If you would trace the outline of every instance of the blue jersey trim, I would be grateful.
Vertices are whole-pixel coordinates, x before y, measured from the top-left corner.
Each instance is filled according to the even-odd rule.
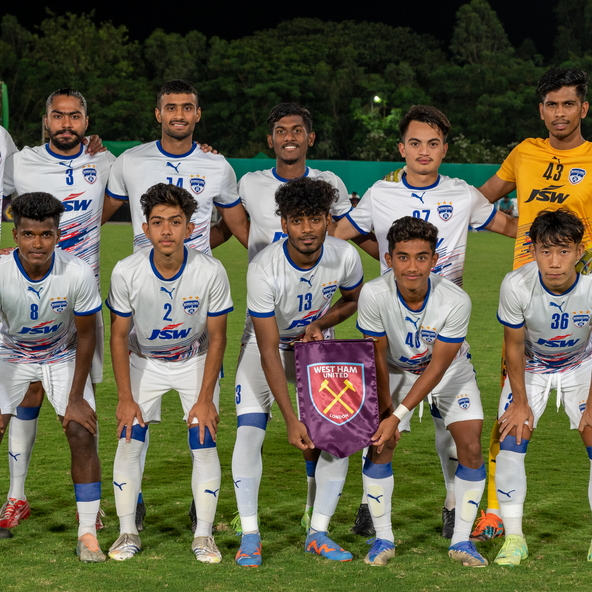
[[[124,313],[117,310],[111,306],[107,298],[105,301],[105,305],[106,305],[108,309],[118,316],[125,317],[131,317],[132,313],[131,312],[127,313]]]
[[[90,311],[80,312],[74,311],[74,315],[77,316],[89,316],[96,313],[101,311],[102,307],[102,304],[96,308]]]
[[[225,204],[219,203],[214,200],[213,202],[216,207],[225,208],[231,208],[236,206],[240,204],[241,203],[241,199],[239,198],[234,202],[230,204]]]
[[[492,210],[492,211],[486,222],[482,225],[478,227],[474,227],[475,230],[480,230],[488,226],[495,216],[497,212],[496,208],[494,206]]]
[[[108,187],[106,187],[106,192],[111,198],[116,199],[122,201],[127,201],[129,200],[129,196],[123,196],[116,194],[111,191],[110,191]]]
[[[429,190],[434,188],[439,184],[441,177],[439,174],[438,177],[435,183],[429,186],[421,187],[416,187],[409,184],[406,179],[407,175],[408,174],[404,173],[402,179],[402,181],[406,188],[413,190],[417,190],[424,191]]]
[[[21,273],[26,279],[28,281],[32,283],[39,283],[45,280],[51,273],[53,269],[55,260],[55,251],[52,255],[52,261],[49,270],[45,276],[39,280],[33,280],[28,276],[21,263],[18,254],[18,248],[13,251],[13,256],[15,260],[17,267]]]
[[[248,309],[249,315],[253,317],[260,318],[267,318],[275,316],[275,311],[270,312],[262,313],[255,312],[250,309]]]
[[[576,274],[576,279],[575,281],[570,288],[569,288],[564,292],[560,294],[556,294],[548,290],[544,284],[542,280],[542,277],[540,271],[538,273],[539,277],[539,280],[544,290],[549,294],[554,297],[560,297],[565,295],[569,293],[573,290],[574,290],[577,285],[579,281],[580,273]]]
[[[229,313],[233,311],[233,307],[231,305],[231,307],[222,311],[218,312],[208,312],[207,315],[209,317],[215,317],[224,315]]]
[[[437,340],[447,343],[461,343],[464,341],[465,337],[457,338],[449,338],[438,335]]]
[[[331,214],[332,216],[332,220],[337,221],[338,221],[345,217],[349,213],[353,210],[353,207],[351,207],[349,211],[341,215]]]
[[[426,295],[423,303],[420,309],[414,310],[408,307],[401,295],[399,291],[397,285],[397,295],[402,305],[409,311],[414,314],[418,314],[422,312],[425,308],[427,304],[430,295],[431,289],[431,278],[428,278],[428,287]]]
[[[192,154],[197,148],[198,144],[194,141],[191,149],[187,152],[183,154],[172,154],[165,151],[162,147],[160,140],[157,140],[156,143],[157,148],[162,154],[168,158],[176,159],[179,158],[183,158],[188,156]]]
[[[60,160],[73,160],[77,158],[82,155],[84,147],[85,146],[81,143],[79,152],[78,153],[74,155],[68,156],[61,155],[51,150],[49,146],[49,142],[45,146],[47,152],[53,157]]]
[[[154,249],[152,249],[149,257],[152,270],[155,275],[159,280],[169,282],[177,280],[182,274],[185,268],[188,256],[188,252],[187,247],[184,247],[184,257],[182,265],[179,271],[171,278],[167,279],[161,276],[161,275],[156,268],[153,261]]]
[[[354,289],[360,285],[363,281],[363,275],[362,277],[355,285],[347,287],[343,286],[340,286],[339,289],[345,291],[349,291]]]
[[[362,334],[367,335],[374,337],[381,337],[386,336],[386,332],[377,332],[369,331],[361,327],[360,326],[358,322],[356,322],[356,327]]]
[[[350,215],[352,213],[353,209],[349,211],[349,212],[345,214],[345,216],[356,230],[361,234],[364,235],[368,234],[371,231],[365,231],[358,226],[354,221]]]
[[[510,327],[508,328],[518,329],[524,326],[525,323],[523,322],[519,324],[513,324],[503,321],[499,316],[499,314],[497,314],[497,318],[500,323],[505,326]]]
[[[298,271],[305,273],[312,271],[320,262],[322,258],[324,250],[324,245],[321,246],[321,252],[318,259],[313,266],[307,269],[301,268],[296,265],[291,259],[288,251],[287,240],[285,240],[283,244],[283,250],[286,257],[291,266]]]
[[[277,174],[276,169],[274,166],[271,170],[271,171],[274,177],[278,180],[284,183],[286,183],[293,179],[288,179],[281,177]],[[305,172],[303,176],[297,178],[308,177],[309,173],[310,170],[308,166],[305,166]]]

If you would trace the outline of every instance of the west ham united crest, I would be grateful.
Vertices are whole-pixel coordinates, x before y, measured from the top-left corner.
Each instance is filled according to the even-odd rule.
[[[466,395],[461,395],[457,396],[458,403],[461,409],[465,410],[469,409],[470,405],[470,400],[468,396]]]
[[[199,307],[199,301],[197,296],[195,299],[184,300],[183,304],[184,312],[189,315],[194,315],[197,311]]]
[[[437,210],[439,215],[442,220],[447,221],[451,219],[453,215],[453,207],[451,203],[446,204],[446,202],[441,203],[443,204],[438,204]]]
[[[419,333],[421,339],[427,344],[431,344],[435,342],[437,335],[435,328],[429,328],[431,327],[423,328],[423,326]]]
[[[586,174],[586,170],[581,168],[572,168],[569,172],[569,180],[572,185],[579,184],[584,178]]]
[[[320,363],[307,366],[310,395],[313,404],[317,412],[326,420],[336,425],[342,425],[350,421],[358,414],[365,400],[364,365],[356,363]]]
[[[572,320],[575,326],[579,328],[583,328],[589,323],[590,319],[590,311],[579,311],[579,313],[574,311],[572,314]]]
[[[59,314],[64,312],[66,309],[68,305],[67,299],[63,299],[57,298],[59,299],[52,299],[51,304],[52,311]]]
[[[84,165],[82,171],[84,179],[90,184],[94,184],[97,178],[97,174],[96,170],[95,165]]]
[[[195,194],[199,194],[204,190],[205,186],[206,183],[205,178],[195,177],[191,176],[193,177],[190,180],[190,186],[193,191]]]

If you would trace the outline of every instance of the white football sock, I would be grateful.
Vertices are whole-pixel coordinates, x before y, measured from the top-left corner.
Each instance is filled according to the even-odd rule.
[[[452,436],[445,426],[444,420],[440,417],[436,417],[432,415],[435,427],[435,439],[436,449],[440,460],[447,493],[444,506],[447,510],[451,510],[455,508],[456,504],[456,499],[454,491],[455,485],[455,476],[458,465],[456,445]]]
[[[316,494],[316,481],[315,476],[317,461],[305,461],[306,465],[307,475],[307,500],[305,510],[307,512],[313,507]]]
[[[589,504],[592,511],[592,447],[587,447],[587,452],[590,459],[590,476],[589,481],[588,494]]]
[[[26,500],[24,488],[34,444],[36,439],[38,419],[40,407],[25,408],[23,407],[17,407],[17,414],[13,416],[9,424],[8,441],[10,481],[10,486],[7,498]]]
[[[455,517],[455,527],[450,547],[458,543],[468,541],[484,490],[485,486],[486,474],[485,463],[478,469],[473,469],[466,467],[459,463],[455,478],[455,495],[458,503],[456,508]]]
[[[391,507],[394,484],[392,465],[390,462],[385,464],[374,464],[370,460],[366,460],[363,472],[364,488],[368,498],[368,504],[374,526],[376,533],[376,538],[387,540],[394,543],[394,535],[391,522]]]
[[[140,460],[141,466],[141,480],[143,480],[143,476],[145,467],[147,452],[149,445],[149,435],[150,433],[148,428],[145,433],[145,438],[143,448],[141,454]],[[141,503],[143,502],[142,489],[142,483],[140,483],[140,489],[137,502]],[[149,426],[146,427],[149,428]]]
[[[361,504],[368,504],[368,500],[366,490],[365,490],[363,474],[362,475],[363,489],[363,493],[361,501]],[[362,455],[362,469],[364,468],[369,449],[369,447],[365,447],[363,450]]]
[[[316,472],[317,490],[311,522],[311,529],[318,532],[327,532],[329,522],[335,510],[344,485],[348,467],[349,458],[340,459],[324,451],[319,456]]]
[[[78,536],[79,538],[85,534],[89,533],[96,537],[96,518],[100,507],[101,487],[101,482],[95,482],[97,483],[77,484],[74,485],[75,488],[76,502],[79,519]]]

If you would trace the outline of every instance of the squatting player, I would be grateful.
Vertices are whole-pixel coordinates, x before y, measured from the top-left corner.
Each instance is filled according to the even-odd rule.
[[[107,304],[111,311],[111,352],[119,399],[117,414],[119,443],[115,459],[113,479],[117,511],[120,521],[120,536],[109,550],[109,557],[118,560],[127,560],[142,549],[135,518],[142,477],[141,456],[149,422],[160,422],[161,396],[173,388],[179,392],[189,432],[189,443],[193,458],[192,488],[197,510],[197,522],[192,549],[198,561],[218,564],[222,558],[211,534],[220,488],[221,472],[216,446],[219,397],[218,378],[225,350],[227,314],[233,309],[226,272],[219,261],[185,245],[195,229],[191,221],[197,203],[186,189],[161,183],[149,189],[140,199],[146,221],[142,226],[152,249],[142,249],[117,264],[113,272]]]
[[[592,462],[592,346],[591,341],[592,277],[576,273],[576,264],[584,252],[583,237],[586,228],[577,215],[565,208],[540,212],[530,227],[530,250],[534,260],[506,275],[501,287],[498,318],[504,326],[504,334],[507,375],[499,401],[500,450],[497,456],[496,487],[506,540],[494,562],[503,565],[517,565],[529,555],[522,528],[523,507],[526,495],[525,455],[534,430],[546,406],[552,389],[557,390],[557,403],[562,400],[572,429],[579,429]],[[592,561],[592,544],[588,553],[588,561]],[[592,470],[588,494],[592,491]]]
[[[480,442],[484,414],[466,339],[471,309],[471,301],[467,294],[452,282],[430,271],[437,266],[439,257],[437,253],[438,229],[420,217],[405,216],[396,221],[388,231],[388,250],[385,254],[386,264],[393,269],[365,285],[360,296],[357,326],[364,336],[374,338],[380,406],[382,413],[396,405],[395,413],[382,421],[374,437],[376,448],[370,447],[364,469],[364,480],[377,537],[364,561],[373,565],[385,565],[395,553],[394,538],[391,526],[391,500],[394,482],[391,462],[397,430],[408,429],[411,411],[430,393],[436,410],[454,439],[458,456],[458,464],[454,480],[454,493],[460,510],[455,513],[454,529],[448,556],[468,566],[487,566],[487,561],[476,550],[469,537],[485,484],[485,469]]]
[[[582,119],[586,117],[589,105],[586,99],[589,77],[585,71],[577,69],[551,69],[542,76],[537,85],[537,92],[540,98],[539,113],[549,133],[548,139],[528,138],[518,145],[505,160],[499,171],[479,189],[492,203],[513,191],[517,191],[518,227],[514,253],[513,270],[532,261],[529,236],[530,225],[541,210],[566,207],[575,212],[584,223],[584,235],[582,241],[586,249],[592,248],[592,143],[583,138],[581,129]],[[503,526],[499,517],[495,483],[496,457],[499,450],[499,428],[496,420],[491,435],[489,459],[488,509],[477,525],[471,537],[477,540],[488,540],[503,533]],[[587,273],[590,262],[589,252],[585,252],[584,258],[577,266],[578,271]]]
[[[424,219],[437,227],[439,237],[437,247],[438,263],[432,271],[462,287],[464,265],[469,224],[478,229],[483,228],[511,237],[516,236],[516,221],[497,211],[491,203],[473,187],[463,181],[439,174],[439,167],[447,151],[447,136],[452,126],[442,112],[432,106],[415,106],[398,122],[401,138],[399,149],[406,162],[406,170],[400,182],[378,181],[366,193],[358,206],[337,224],[335,236],[346,240],[375,229],[380,251],[381,272],[386,273],[389,267],[385,257],[388,252],[387,234],[393,222],[406,215]],[[432,414],[436,431],[436,446],[441,462],[447,493],[442,513],[443,525],[442,537],[451,538],[455,521],[454,510],[456,503],[454,492],[455,475],[458,462],[452,435],[445,428],[443,419],[433,407]]]
[[[331,220],[330,210],[337,198],[337,190],[324,180],[302,177],[282,185],[276,192],[277,209],[286,238],[263,249],[250,263],[247,275],[247,304],[253,327],[242,345],[236,376],[237,437],[232,460],[233,479],[242,529],[242,542],[235,559],[240,566],[257,566],[261,564],[261,542],[257,519],[258,491],[262,473],[261,449],[272,403],[274,398],[286,422],[289,442],[302,450],[315,448],[308,436],[306,428],[298,419],[291,405],[287,383],[295,380],[293,340],[319,340],[326,337],[330,329],[355,313],[363,276],[361,261],[354,246],[325,235]],[[316,493],[311,523],[304,550],[338,561],[351,561],[352,555],[342,549],[327,537],[328,523],[336,507],[347,473],[348,459],[339,459],[322,451],[316,469]],[[342,297],[331,307],[332,296],[339,289]]]
[[[10,254],[0,256],[0,406],[3,426],[7,424],[26,394],[30,383],[40,381],[63,426],[72,455],[71,472],[75,490],[79,520],[77,552],[83,562],[104,562],[106,556],[101,552],[96,536],[95,520],[99,509],[101,492],[101,470],[94,438],[97,424],[94,396],[89,374],[96,340],[96,315],[101,309],[101,300],[91,267],[79,258],[56,248],[60,238],[59,219],[65,208],[58,200],[45,193],[30,193],[17,197],[12,204],[15,225],[13,235],[18,248]]]

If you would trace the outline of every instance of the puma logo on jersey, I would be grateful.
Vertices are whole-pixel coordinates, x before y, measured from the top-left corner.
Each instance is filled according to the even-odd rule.
[[[419,321],[419,319],[417,319],[415,320],[408,316],[406,316],[405,319],[405,321],[407,321],[411,322],[414,326],[416,330],[418,329],[417,324]]]
[[[217,492],[220,490],[218,489],[214,491],[207,489],[203,491],[205,492],[203,493],[208,493],[214,495],[212,496],[217,497]]]
[[[175,170],[177,174],[179,174],[178,167],[180,166],[181,162],[179,162],[176,166],[171,163],[172,162],[167,162],[167,166],[169,166]]]
[[[424,191],[421,195],[412,192],[411,196],[416,198],[420,200],[423,205],[424,203],[423,198],[425,194],[425,192]]]
[[[37,290],[36,291],[33,287],[29,286],[28,289],[28,291],[35,293],[38,297],[40,301],[40,293],[43,288],[44,287],[41,287]]]
[[[175,289],[176,288],[171,289],[170,291],[163,287],[161,287],[160,290],[162,292],[164,292],[168,294],[171,300],[173,299],[173,298],[172,294]]]
[[[72,166],[73,160],[72,160],[68,162],[63,162],[61,161],[57,164],[67,167],[68,169],[72,169]]]
[[[311,288],[312,288],[312,282],[314,278],[314,273],[310,278],[310,280],[307,279],[302,277],[300,278],[300,282],[303,282],[308,283]]]
[[[561,312],[563,313],[562,307],[565,303],[565,301],[564,301],[559,305],[553,302],[550,302],[549,305],[553,307],[557,307],[560,311]]]

